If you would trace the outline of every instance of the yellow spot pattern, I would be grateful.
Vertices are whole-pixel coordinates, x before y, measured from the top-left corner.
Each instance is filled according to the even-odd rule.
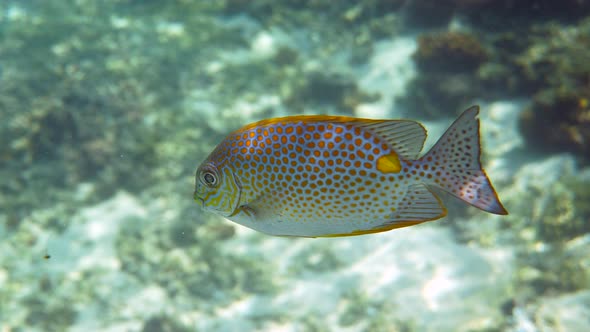
[[[230,166],[240,179],[242,186],[242,203],[254,202],[280,217],[282,222],[310,222],[353,223],[362,224],[384,219],[397,208],[391,198],[403,196],[404,185],[397,189],[391,184],[380,188],[379,174],[397,172],[401,169],[400,159],[381,139],[346,122],[350,118],[330,117],[334,122],[297,121],[281,122],[281,118],[249,125],[231,135],[213,154],[213,158]],[[392,177],[385,181],[399,181]]]

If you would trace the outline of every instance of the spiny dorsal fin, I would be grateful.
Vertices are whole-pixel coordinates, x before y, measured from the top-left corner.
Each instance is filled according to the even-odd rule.
[[[363,119],[339,116],[311,115],[300,115],[264,120],[247,125],[236,132],[242,132],[253,128],[266,126],[284,121],[289,122],[299,121],[312,122],[327,122],[340,123],[345,125],[349,125],[369,131],[370,133],[379,137],[398,153],[404,159],[409,160],[413,160],[417,159],[426,139],[426,131],[424,127],[417,122],[410,120],[381,120]]]
[[[413,160],[417,159],[426,139],[426,131],[424,127],[417,122],[409,120],[377,120],[379,121],[357,122],[355,126],[368,131],[384,140],[392,148],[404,159],[409,160]]]

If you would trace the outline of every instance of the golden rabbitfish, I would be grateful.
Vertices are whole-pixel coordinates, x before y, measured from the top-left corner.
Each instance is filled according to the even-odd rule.
[[[208,157],[197,170],[194,198],[206,209],[242,225],[271,235],[314,237],[346,236],[380,232],[442,218],[448,213],[438,197],[430,189],[437,187],[482,210],[496,214],[507,214],[481,165],[478,108],[474,106],[466,110],[451,126],[428,153],[419,158],[426,136],[426,130],[418,122],[407,120],[376,120],[335,116],[293,116],[264,120],[246,126],[230,134]]]

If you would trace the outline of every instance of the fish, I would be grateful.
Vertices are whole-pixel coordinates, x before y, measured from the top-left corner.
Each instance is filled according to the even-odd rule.
[[[461,114],[427,153],[420,157],[427,134],[426,129],[418,122],[410,120],[381,120],[329,115],[300,115],[266,119],[245,126],[229,134],[196,169],[194,198],[206,211],[214,213],[239,224],[269,235],[299,237],[329,237],[352,236],[377,233],[439,219],[447,215],[446,207],[433,189],[437,188],[456,197],[461,201],[492,214],[508,215],[481,163],[479,105],[468,108]]]

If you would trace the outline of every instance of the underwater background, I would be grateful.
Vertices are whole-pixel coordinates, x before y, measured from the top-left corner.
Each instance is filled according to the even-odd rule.
[[[376,331],[399,332],[430,331],[495,332],[590,331],[590,0],[370,0],[352,1],[310,0],[206,0],[143,1],[121,0],[0,0],[0,332],[45,331],[171,332],[176,331]],[[266,236],[205,212],[192,199],[196,167],[228,133],[254,120],[294,114],[327,114],[389,119],[406,118],[422,122],[429,131],[427,145],[432,145],[462,110],[474,104],[481,105],[483,163],[510,216],[493,216],[444,196],[449,215],[441,220],[379,234],[331,239],[301,239]]]

